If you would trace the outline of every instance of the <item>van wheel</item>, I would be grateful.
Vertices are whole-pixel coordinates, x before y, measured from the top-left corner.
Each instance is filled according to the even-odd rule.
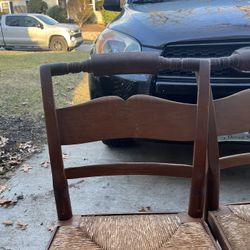
[[[66,41],[63,37],[59,36],[55,36],[51,38],[50,44],[49,46],[50,50],[55,51],[66,51],[68,50],[68,46]]]

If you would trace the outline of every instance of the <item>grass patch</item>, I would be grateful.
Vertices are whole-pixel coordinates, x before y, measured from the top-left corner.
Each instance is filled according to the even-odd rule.
[[[45,52],[28,52],[0,51],[0,94],[1,92],[0,104],[0,185],[6,181],[12,174],[12,173],[21,163],[24,160],[35,152],[41,150],[42,146],[45,142],[45,130],[41,92],[39,68],[41,64],[63,62],[82,61],[88,57],[87,53],[78,51],[65,53]],[[64,106],[70,104],[76,96],[80,95],[79,91],[81,91],[78,86],[85,85],[85,92],[87,89],[86,79],[82,74],[69,74],[69,75],[54,77],[54,90],[57,106]],[[27,145],[24,149],[21,145]],[[77,92],[75,89],[79,89]]]
[[[36,120],[36,119],[40,118],[43,113],[42,104],[40,83],[39,74],[39,69],[40,65],[48,63],[65,62],[78,61],[86,59],[89,55],[86,53],[77,51],[68,53],[42,52],[30,52],[0,51],[0,77],[1,81],[0,88],[1,97],[0,102],[0,115],[12,115],[22,117],[28,117]],[[66,105],[71,102],[73,90],[79,84],[83,77],[82,73],[56,77],[54,79],[54,87],[57,103],[59,106]]]

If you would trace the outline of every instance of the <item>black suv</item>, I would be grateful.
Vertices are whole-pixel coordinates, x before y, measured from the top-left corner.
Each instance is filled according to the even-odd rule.
[[[101,33],[96,42],[92,53],[107,53],[145,51],[156,52],[165,57],[178,57],[182,58],[189,57],[197,57],[202,58],[228,56],[232,54],[237,49],[250,46],[250,2],[246,0],[127,0],[122,8],[120,8],[120,0],[104,0],[104,7],[109,10],[121,10],[120,15]],[[155,75],[128,75],[106,76],[96,77],[90,74],[89,81],[91,98],[95,98],[108,95],[117,95],[125,99],[132,95],[139,93],[152,95],[179,101],[194,102],[196,99],[196,86],[194,73],[189,73],[176,71],[172,72],[167,70]],[[219,98],[250,87],[250,74],[241,72],[231,69],[213,71],[211,80],[214,98]]]

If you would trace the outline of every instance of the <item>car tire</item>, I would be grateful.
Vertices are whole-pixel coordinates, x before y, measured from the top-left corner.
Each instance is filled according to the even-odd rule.
[[[112,148],[119,147],[129,147],[135,145],[135,140],[133,139],[128,138],[126,139],[116,139],[106,140],[102,141],[105,145]]]
[[[63,37],[59,36],[53,36],[51,39],[50,44],[49,46],[50,50],[55,51],[68,51],[68,45],[66,41]]]

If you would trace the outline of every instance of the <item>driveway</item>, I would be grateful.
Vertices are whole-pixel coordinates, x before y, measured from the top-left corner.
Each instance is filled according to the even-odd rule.
[[[75,214],[83,213],[87,214],[98,213],[114,213],[146,211],[158,212],[181,211],[186,210],[189,192],[189,180],[182,178],[151,176],[120,176],[118,177],[100,177],[81,179],[77,179],[69,182],[73,211]],[[51,235],[50,229],[56,221],[56,214],[54,202],[50,172],[49,168],[42,167],[40,164],[48,159],[47,146],[45,146],[44,151],[40,154],[33,156],[30,160],[26,162],[32,168],[25,172],[18,170],[13,178],[7,183],[8,189],[0,195],[1,198],[17,199],[17,204],[5,208],[0,206],[0,221],[11,220],[14,224],[7,226],[0,223],[0,249],[23,250],[37,250],[44,249]],[[135,147],[127,148],[111,149],[99,142],[78,146],[64,147],[63,151],[65,154],[65,165],[70,166],[103,162],[115,162],[119,160],[129,160],[138,161],[142,160],[157,161],[161,161],[168,160],[174,162],[190,162],[191,149],[189,144],[168,144],[148,142],[140,142]],[[221,202],[228,202],[250,200],[250,185],[249,181],[250,173],[250,167],[243,167],[232,170],[228,170],[222,173]],[[28,226],[23,231],[16,223],[19,220]],[[224,147],[226,153],[232,149]]]

